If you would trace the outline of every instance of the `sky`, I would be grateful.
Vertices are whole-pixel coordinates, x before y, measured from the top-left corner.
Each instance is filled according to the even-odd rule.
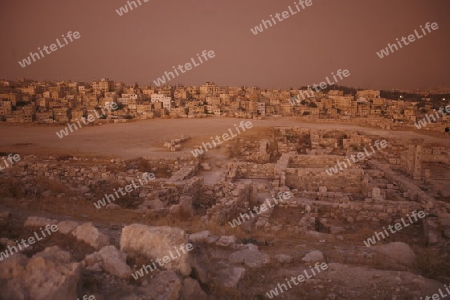
[[[172,66],[185,65],[203,51],[214,50],[214,57],[169,81],[170,84],[200,85],[208,81],[224,86],[258,86],[264,88],[295,88],[324,81],[327,75],[332,82],[332,72],[347,69],[351,75],[335,83],[340,85],[374,89],[411,89],[450,86],[449,54],[450,50],[450,0],[379,0],[375,1],[347,0],[328,1],[312,0],[312,5],[283,20],[255,35],[250,30],[276,14],[295,8],[294,0],[182,0],[139,0],[142,4],[121,16],[115,11],[128,3],[123,0],[68,1],[52,0],[0,0],[0,25],[2,29],[0,53],[0,78],[11,80],[18,79],[91,81],[106,77],[116,81],[149,85],[167,71],[173,71]],[[28,57],[30,53],[54,43],[69,31],[81,33],[79,38],[23,68],[18,62]],[[403,37],[413,34],[416,29],[423,37],[381,59],[376,53]],[[436,22],[439,28],[424,36],[420,28],[428,22]]]

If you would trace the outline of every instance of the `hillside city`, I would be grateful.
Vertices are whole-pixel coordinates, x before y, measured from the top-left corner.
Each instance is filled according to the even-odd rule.
[[[33,123],[58,124],[74,123],[92,114],[101,116],[91,123],[107,122],[126,122],[130,120],[161,118],[199,118],[211,116],[246,118],[259,118],[283,116],[294,116],[313,121],[318,120],[327,120],[357,123],[387,129],[413,125],[417,120],[447,105],[450,100],[450,89],[440,89],[432,91],[401,91],[359,90],[338,86],[331,86],[323,90],[313,90],[310,86],[297,89],[264,89],[257,87],[222,87],[210,82],[197,86],[184,86],[180,85],[157,87],[133,85],[128,85],[105,78],[90,83],[63,81],[53,82],[49,81],[41,82],[23,79],[16,81],[0,81],[0,121],[11,123]],[[431,121],[427,129],[441,131],[445,129],[450,119],[448,114]],[[101,110],[116,102],[115,110]]]
[[[450,291],[443,284],[449,282],[450,228],[450,142],[449,138],[450,90],[365,90],[333,85],[318,90],[316,85],[290,89],[266,89],[255,87],[221,87],[211,82],[198,86],[151,86],[127,85],[104,78],[90,83],[19,80],[0,82],[0,289],[0,299],[16,300],[31,299],[147,300],[298,299],[348,300],[371,299],[412,300],[426,299]]]

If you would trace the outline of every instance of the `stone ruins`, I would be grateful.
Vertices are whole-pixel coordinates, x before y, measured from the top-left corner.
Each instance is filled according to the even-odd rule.
[[[27,155],[13,168],[4,172],[0,179],[2,198],[15,202],[18,208],[0,213],[0,225],[12,231],[10,235],[1,239],[2,251],[16,244],[18,229],[30,232],[48,224],[58,224],[58,238],[33,245],[25,251],[3,259],[0,271],[0,299],[58,299],[89,294],[101,299],[263,299],[268,291],[288,276],[295,276],[314,262],[326,262],[330,269],[283,294],[287,299],[346,299],[358,299],[353,290],[360,290],[379,299],[416,299],[420,296],[435,293],[442,281],[449,280],[448,261],[450,234],[450,153],[447,148],[437,144],[425,145],[423,140],[406,141],[363,134],[357,131],[307,129],[299,127],[277,127],[271,129],[270,135],[262,137],[245,136],[237,138],[225,146],[197,158],[182,152],[173,158],[107,159],[85,156],[61,156]],[[194,250],[179,260],[135,280],[129,276],[144,265],[187,242],[194,244]],[[362,243],[385,227],[399,222],[413,212],[424,211],[427,217],[369,248]],[[98,210],[92,204],[119,187],[125,187],[145,172],[154,172],[156,179]],[[389,143],[386,148],[331,175],[325,171],[383,139]],[[234,227],[229,223],[280,193],[290,192],[290,198]],[[56,213],[37,214],[35,207],[57,205],[64,202],[71,207],[79,207],[81,213],[75,221]],[[178,151],[188,136],[165,142],[166,151]],[[226,151],[230,157],[215,156],[216,151]]]

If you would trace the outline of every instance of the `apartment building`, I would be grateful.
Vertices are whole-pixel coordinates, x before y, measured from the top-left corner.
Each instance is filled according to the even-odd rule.
[[[7,100],[11,102],[13,107],[16,106],[17,102],[21,101],[21,95],[19,93],[15,93],[11,92],[10,93],[6,93],[0,94],[0,100]]]
[[[103,78],[99,80],[101,81],[95,81],[92,83],[92,87],[95,94],[99,94],[113,91],[114,89],[114,81],[110,80],[107,78]]]
[[[266,114],[266,104],[263,102],[257,102],[257,113],[262,116],[265,116]]]
[[[380,98],[380,91],[372,90],[365,90],[361,91],[357,91],[356,96],[357,100],[359,98],[364,98],[371,99]]]
[[[280,112],[282,115],[289,116],[293,115],[293,106],[290,104],[280,104]]]
[[[29,104],[31,105],[27,105],[22,108],[23,112],[23,121],[26,123],[30,123],[34,121],[35,117],[35,111],[36,113],[35,105],[33,104]]]
[[[344,92],[339,90],[329,90],[328,92],[328,96],[331,97],[335,96],[340,97],[344,96]]]
[[[168,110],[170,113],[171,107],[171,97],[168,97],[162,94],[152,94],[151,97],[151,102],[154,103],[160,102],[163,104],[163,108]]]
[[[0,115],[3,116],[11,115],[12,113],[12,102],[7,100],[0,100]]]
[[[200,94],[205,95],[215,95],[219,93],[220,88],[216,85],[215,84],[210,82],[206,82],[204,85],[200,86]]]
[[[10,122],[19,123],[23,123],[24,121],[24,114],[23,110],[17,110],[12,112],[12,119],[13,120],[9,119]],[[7,119],[8,121],[8,118]]]
[[[60,123],[67,123],[69,120],[69,111],[67,107],[53,107],[53,115],[55,122]]]
[[[37,111],[35,116],[37,122],[49,123],[53,123],[54,122],[53,115],[53,111],[51,110],[48,111],[38,112]]]

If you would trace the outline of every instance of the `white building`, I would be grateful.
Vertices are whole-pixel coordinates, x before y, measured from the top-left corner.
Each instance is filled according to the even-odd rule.
[[[167,109],[169,112],[171,109],[171,97],[168,97],[164,95],[160,94],[152,94],[151,97],[151,102],[153,103],[158,102],[162,102],[163,104],[163,108]]]

